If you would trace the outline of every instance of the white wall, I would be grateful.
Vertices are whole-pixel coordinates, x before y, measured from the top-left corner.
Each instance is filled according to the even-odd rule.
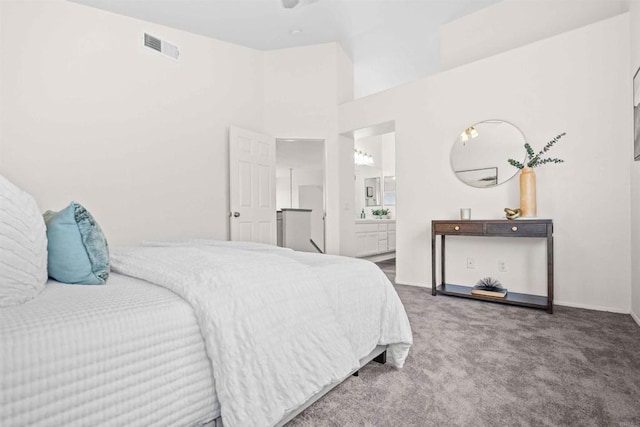
[[[299,194],[299,188],[302,186],[316,186],[322,189],[324,181],[324,175],[323,171],[311,170],[304,170],[294,169],[292,175],[292,191],[291,193],[289,169],[278,168],[276,172],[276,205],[277,209],[288,208],[307,208],[309,207],[300,205]],[[292,200],[292,206],[289,205]]]
[[[3,174],[34,195],[41,209],[59,210],[73,199],[85,205],[99,221],[112,244],[137,243],[141,240],[197,237],[227,239],[228,179],[227,129],[230,124],[260,130],[263,118],[262,53],[184,32],[60,0],[43,1],[1,1],[0,8],[2,12],[0,169]],[[142,46],[144,31],[178,45],[182,54],[178,62]]]
[[[631,226],[632,246],[631,259],[633,260],[632,265],[632,296],[631,311],[636,321],[640,325],[640,261],[640,223],[640,179],[640,161],[632,161],[631,166]],[[640,66],[640,0],[631,0],[630,5],[631,45],[631,61],[630,76],[633,76]],[[628,145],[633,146],[632,141]]]
[[[440,31],[440,47],[441,69],[446,70],[519,47],[549,37],[626,12],[628,8],[626,0],[503,0],[498,3],[441,26]]]
[[[381,135],[382,163],[382,172],[384,176],[395,176],[395,133],[390,133]]]
[[[336,44],[336,64],[337,80],[336,84],[337,88],[337,103],[340,104],[354,100],[354,69],[353,62],[342,48],[342,47]]]
[[[628,15],[617,17],[482,60],[341,106],[340,111],[340,131],[344,132],[395,119],[397,182],[397,282],[431,286],[430,219],[457,219],[459,207],[471,207],[475,218],[502,218],[504,206],[518,206],[517,179],[492,189],[476,189],[460,183],[449,168],[450,145],[467,125],[488,118],[506,120],[518,126],[536,148],[564,130],[568,135],[554,148],[553,154],[566,160],[563,165],[548,165],[538,170],[538,214],[553,219],[555,225],[556,303],[625,312],[630,310],[631,240],[627,226],[630,222],[629,142],[631,138],[629,108],[630,80]],[[448,277],[453,282],[473,282],[486,275],[493,275],[514,291],[544,293],[544,244],[513,241],[452,239],[448,244]],[[507,261],[508,273],[497,274],[497,261],[500,257]],[[464,260],[468,256],[476,257],[476,270],[466,270]],[[621,227],[611,227],[613,221]]]
[[[333,42],[309,47],[284,49],[266,52],[264,73],[265,83],[265,96],[264,131],[278,138],[291,138],[324,139],[327,159],[344,159],[346,149],[352,153],[353,145],[345,144],[341,145],[337,133],[337,105],[339,100],[353,99],[352,66],[338,45]],[[340,246],[340,237],[343,232],[344,221],[348,218],[353,223],[353,188],[350,197],[341,189],[341,182],[353,176],[353,159],[350,166],[342,161],[327,161],[325,172],[326,208],[326,249],[328,253],[342,253]]]
[[[145,239],[200,237],[226,239],[228,234],[228,155],[227,128],[231,124],[281,137],[326,139],[327,158],[344,158],[354,145],[338,145],[336,104],[353,98],[353,64],[336,43],[264,53],[61,0],[35,2],[1,1],[2,27],[1,105],[0,168],[2,173],[35,195],[42,209],[62,209],[71,199],[83,203],[98,218],[112,244],[135,243]],[[353,189],[344,190],[339,186],[345,176],[353,176],[352,162],[329,162],[326,168],[328,252],[339,253],[342,215],[352,220]],[[142,38],[145,31],[180,46],[181,58],[176,62],[142,46]]]

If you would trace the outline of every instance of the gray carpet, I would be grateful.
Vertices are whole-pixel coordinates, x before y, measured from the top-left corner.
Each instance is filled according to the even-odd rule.
[[[351,377],[293,420],[288,426],[614,426],[640,426],[640,327],[627,315],[600,312],[556,306],[553,316],[543,311],[443,296],[433,297],[427,289],[397,285],[397,290],[407,310],[414,334],[414,343],[404,369],[398,370],[372,362],[362,369],[358,377]],[[389,262],[380,266],[392,277],[395,272]]]

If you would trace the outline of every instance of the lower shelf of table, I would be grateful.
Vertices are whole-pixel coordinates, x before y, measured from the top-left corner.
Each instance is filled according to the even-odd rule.
[[[461,297],[499,303],[522,306],[534,308],[548,309],[548,302],[547,297],[534,295],[511,292],[508,292],[505,297],[491,297],[471,294],[472,287],[452,284],[444,284],[436,287],[436,294],[456,296]]]

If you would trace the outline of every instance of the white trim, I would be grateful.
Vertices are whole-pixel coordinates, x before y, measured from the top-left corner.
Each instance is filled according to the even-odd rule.
[[[423,288],[427,288],[431,289],[431,285],[429,283],[429,285],[422,283],[413,283],[401,279],[396,276],[395,281],[396,284],[403,285],[418,287]]]
[[[554,301],[554,306],[564,306],[568,307],[585,309],[590,310],[616,313],[623,314],[629,314],[640,327],[640,317],[633,313],[628,310],[621,309],[609,307],[597,306],[575,303],[558,301]],[[419,287],[422,288],[431,288],[431,285],[427,285],[423,283],[412,283],[405,281],[400,278],[396,277],[396,284]]]
[[[631,312],[630,314],[631,316],[635,321],[638,325],[639,327],[640,325],[640,317],[638,317],[635,313]]]
[[[554,305],[585,309],[597,311],[601,311],[608,312],[624,314],[630,314],[630,309],[622,309],[610,307],[596,306],[584,304],[558,301],[554,301]]]

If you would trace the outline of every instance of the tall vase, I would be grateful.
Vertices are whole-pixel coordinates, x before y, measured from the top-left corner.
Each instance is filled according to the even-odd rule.
[[[536,194],[536,176],[533,168],[525,167],[521,170],[520,177],[520,203],[521,217],[537,217]]]

